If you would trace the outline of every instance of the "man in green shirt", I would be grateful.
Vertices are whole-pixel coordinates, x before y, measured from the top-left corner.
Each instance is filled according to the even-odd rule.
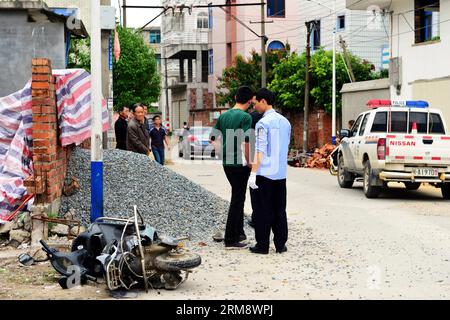
[[[235,106],[220,116],[214,128],[220,132],[222,139],[222,149],[223,165],[226,176],[232,188],[232,192],[225,233],[225,247],[230,248],[245,248],[246,244],[242,243],[246,238],[243,227],[244,209],[248,179],[250,174],[249,159],[249,154],[248,131],[252,125],[252,117],[246,112],[252,102],[253,92],[248,86],[242,86],[237,90]]]

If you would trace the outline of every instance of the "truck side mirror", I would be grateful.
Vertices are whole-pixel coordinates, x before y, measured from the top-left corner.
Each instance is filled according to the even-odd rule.
[[[339,134],[340,139],[347,138],[345,137],[349,137],[351,136],[350,131],[350,130],[345,129],[341,129],[339,133]]]

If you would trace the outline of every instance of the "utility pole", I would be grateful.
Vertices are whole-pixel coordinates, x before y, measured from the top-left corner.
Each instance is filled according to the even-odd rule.
[[[127,7],[126,0],[123,0],[123,27],[126,28],[127,24],[127,20],[126,13]]]
[[[261,5],[261,63],[262,67],[261,78],[261,84],[262,88],[266,87],[267,80],[266,59],[266,45],[265,24],[265,5],[264,0],[262,0]]]
[[[165,68],[165,90],[166,104],[165,109],[166,107],[166,119],[169,118],[170,120],[169,113],[169,104],[168,79],[168,69],[167,62],[168,64],[168,59],[169,58],[165,57],[165,47],[164,50],[164,59],[163,57]]]
[[[98,218],[103,216],[103,147],[102,142],[103,138],[102,131],[102,75],[101,52],[101,37],[100,14],[100,0],[93,0],[91,6],[91,209],[90,218],[92,223]]]
[[[316,23],[313,21],[307,21],[305,23],[307,30],[307,34],[306,41],[307,39],[306,50],[306,64],[305,81],[304,104],[304,115],[303,138],[303,153],[306,153],[308,149],[308,143],[309,121],[309,115],[310,93],[310,72],[309,67],[310,69],[311,50],[310,41],[312,29],[312,25]]]
[[[352,82],[356,82],[356,80],[353,71],[350,59],[349,58],[347,49],[347,45],[345,41],[345,39],[344,41],[341,35],[339,41],[343,51],[344,59],[345,63],[346,63],[351,81]]]

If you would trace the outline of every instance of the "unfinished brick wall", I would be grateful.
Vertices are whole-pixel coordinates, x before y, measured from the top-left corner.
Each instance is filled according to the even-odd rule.
[[[319,147],[327,143],[331,143],[331,123],[332,121],[331,116],[322,110],[315,110],[309,113],[308,146],[311,150],[311,148]],[[301,149],[303,145],[303,118],[303,112],[293,111],[286,111],[284,114],[291,124],[293,131],[292,133],[293,137],[293,147]]]
[[[57,109],[55,93],[55,80],[52,74],[51,63],[49,59],[32,59],[32,122],[33,160],[34,176],[25,180],[24,184],[29,194],[36,194],[36,199],[35,203],[51,203],[55,200],[61,197],[70,149],[62,147],[59,141],[58,134]]]

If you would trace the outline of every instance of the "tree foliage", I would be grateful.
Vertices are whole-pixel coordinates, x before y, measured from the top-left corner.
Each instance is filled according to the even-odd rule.
[[[288,109],[304,109],[304,98],[306,58],[305,54],[292,53],[288,51],[269,53],[267,57],[267,79],[268,87],[277,95],[276,106]],[[224,69],[218,85],[218,105],[228,104],[232,106],[237,88],[242,85],[247,85],[256,90],[261,87],[261,56],[253,51],[247,60],[241,56],[237,56],[232,66]],[[332,108],[332,51],[318,49],[311,57],[310,70],[311,74],[310,93],[311,97],[310,102],[312,107],[323,108],[330,113]],[[350,59],[356,81],[363,81],[382,78],[389,76],[386,72],[374,72],[372,64],[356,56],[349,54]],[[341,110],[341,97],[340,90],[344,84],[350,82],[349,76],[341,54],[337,52],[336,59],[336,70],[337,110]]]
[[[68,68],[79,68],[84,69],[90,73],[90,37],[83,39],[71,39],[71,47],[69,51]]]
[[[245,58],[238,54],[233,62],[233,65],[223,70],[222,75],[219,79],[217,87],[219,91],[217,93],[217,101],[218,105],[228,105],[232,106],[234,103],[234,99],[237,89],[241,86],[246,85],[255,90],[259,89],[261,86],[261,56],[253,50],[249,58]],[[273,71],[274,67],[280,60],[287,56],[287,51],[274,51],[266,55],[267,75],[267,83],[273,80]]]
[[[113,67],[113,77],[114,105],[116,108],[121,105],[125,105],[138,102],[142,102],[148,105],[158,100],[160,93],[160,78],[157,67],[156,57],[152,49],[145,44],[141,33],[135,30],[117,27],[121,49],[121,55],[119,61],[114,60]]]
[[[332,107],[332,74],[333,70],[332,65],[332,51],[326,51],[322,49],[317,51],[312,55],[310,68],[311,74],[312,84],[310,93],[312,98],[313,107],[323,107],[327,112],[331,113]],[[336,108],[339,112],[341,108],[341,97],[340,90],[344,84],[350,82],[349,76],[343,58],[339,52],[336,55]],[[364,81],[373,79],[373,65],[367,61],[365,61],[353,55],[349,54],[350,61],[356,81]]]

